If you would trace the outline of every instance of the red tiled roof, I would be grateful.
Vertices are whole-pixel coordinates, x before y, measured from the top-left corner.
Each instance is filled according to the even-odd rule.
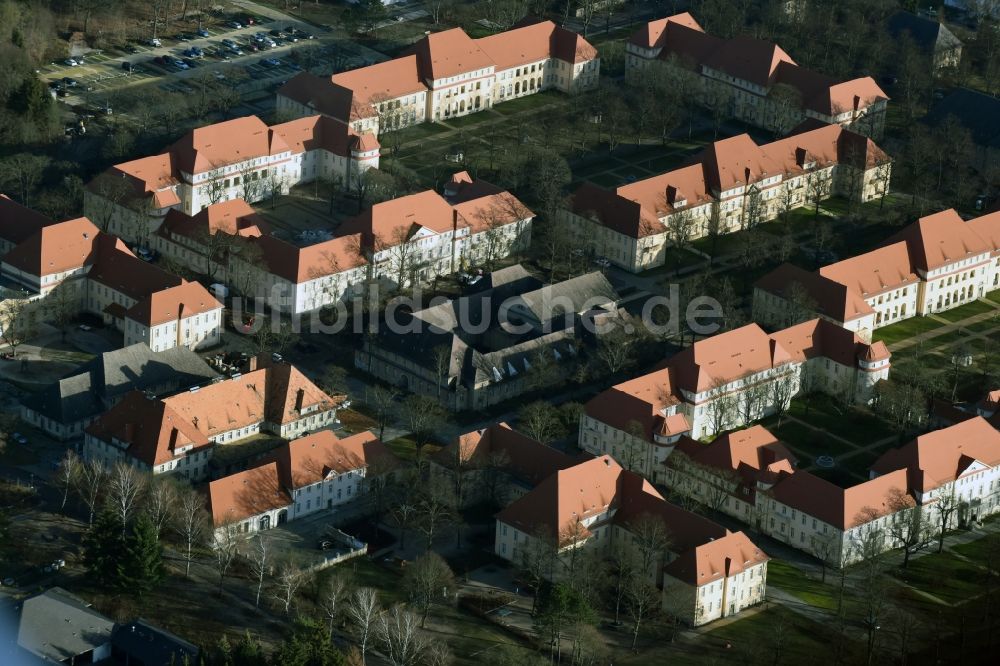
[[[755,283],[755,287],[782,297],[787,298],[789,288],[794,284],[800,285],[811,300],[815,303],[819,313],[843,323],[849,322],[874,313],[874,311],[857,291],[819,273],[808,271],[793,265],[785,263],[761,278]]]
[[[872,465],[872,471],[881,474],[892,474],[894,470],[909,471],[911,484],[925,493],[959,478],[974,460],[992,467],[1000,465],[1000,432],[982,417],[977,416],[946,428],[922,435],[904,446],[887,452]]]
[[[252,518],[270,511],[291,506],[292,501],[279,482],[277,464],[273,461],[253,468],[212,481],[208,485],[208,500],[214,526],[218,527]]]
[[[359,253],[362,248],[362,234],[356,233],[339,236],[333,239],[304,247],[300,247],[269,235],[259,237],[253,241],[259,248],[268,271],[293,283],[301,283],[354,268],[366,263]]]
[[[215,310],[221,310],[223,306],[204,286],[197,282],[185,282],[182,284],[153,292],[128,309],[126,317],[146,327],[153,327],[169,322],[176,321]],[[219,327],[222,325],[220,316]]]
[[[170,407],[165,401],[147,398],[141,391],[134,391],[125,396],[121,402],[98,418],[86,431],[101,440],[109,443],[116,439],[125,444],[125,453],[151,467],[161,465],[175,458],[179,449],[190,446],[195,450],[211,445],[208,438],[186,418]]]
[[[7,195],[0,193],[0,238],[16,246],[26,240],[44,227],[56,224],[54,220],[22,205],[13,201]]]
[[[896,493],[907,493],[909,487],[905,470],[900,469],[845,489],[839,487],[808,472],[799,471],[782,477],[769,492],[778,501],[841,530],[850,529],[866,522],[869,517],[884,516],[894,511],[893,500]]]
[[[350,471],[363,469],[380,459],[395,463],[395,459],[384,444],[373,434],[367,431],[340,439],[332,431],[322,430],[300,438],[289,441],[272,454],[277,463],[282,483],[287,489],[297,489],[320,482],[331,474],[342,474]]]
[[[69,271],[81,268],[93,262],[99,230],[89,219],[82,217],[41,227],[28,238],[10,250],[3,258],[3,262],[25,273],[36,276],[46,276]]]
[[[463,465],[480,466],[489,464],[492,456],[500,456],[497,460],[502,460],[506,469],[515,476],[535,486],[559,470],[566,469],[580,462],[580,460],[530,438],[515,430],[505,423],[498,423],[484,429],[463,434],[434,455],[434,460],[443,466],[453,469],[460,458]]]
[[[975,227],[965,223],[954,209],[948,209],[919,219],[891,238],[887,243],[905,242],[913,265],[916,269],[927,271],[993,250],[976,232]]]

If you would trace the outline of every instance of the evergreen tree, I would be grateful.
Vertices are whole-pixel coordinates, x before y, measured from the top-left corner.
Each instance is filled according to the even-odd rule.
[[[98,514],[83,540],[84,556],[84,562],[91,578],[101,586],[110,587],[116,584],[119,573],[118,568],[125,552],[125,545],[117,519],[111,511],[104,510]]]
[[[247,630],[244,635],[236,645],[232,653],[233,663],[242,666],[267,666],[268,662],[260,642],[257,638],[251,635]]]
[[[296,621],[291,635],[287,637],[272,657],[272,666],[342,666],[346,663],[343,655],[333,646],[325,626],[321,623],[309,618],[300,617]]]
[[[162,557],[162,548],[159,543],[154,526],[146,514],[140,514],[134,523],[125,544],[125,549],[118,568],[118,585],[124,590],[133,591],[139,596],[150,591],[163,580],[164,572]]]

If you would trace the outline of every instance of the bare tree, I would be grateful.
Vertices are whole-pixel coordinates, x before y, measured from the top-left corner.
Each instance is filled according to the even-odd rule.
[[[322,595],[320,601],[321,608],[328,621],[329,634],[332,641],[334,629],[336,622],[345,612],[345,604],[348,597],[348,585],[344,578],[335,574],[327,582],[322,591]]]
[[[124,539],[129,521],[136,509],[145,486],[145,479],[142,473],[130,464],[123,462],[118,462],[113,469],[110,477],[108,502],[120,521],[122,533]]]
[[[946,494],[941,491],[934,505],[937,513],[938,523],[937,527],[938,553],[943,551],[944,540],[947,530],[951,528],[952,517],[958,512],[962,505],[961,499],[955,495],[953,487],[951,492]]]
[[[172,479],[160,477],[152,477],[148,485],[143,507],[143,511],[149,519],[159,540],[164,528],[172,522],[176,508],[178,496],[177,487]]]
[[[281,566],[275,584],[276,588],[274,597],[282,606],[285,614],[289,615],[299,589],[309,579],[310,573],[291,561],[284,561]]]
[[[451,485],[439,477],[433,475],[422,487],[418,496],[415,515],[417,529],[425,539],[425,552],[430,552],[435,536],[448,524],[456,518],[453,512],[455,504]]]
[[[357,644],[361,652],[362,664],[366,663],[366,657],[372,635],[376,628],[377,619],[381,611],[377,591],[371,588],[364,587],[355,590],[346,609],[348,617],[354,625]]]
[[[533,439],[544,444],[550,443],[562,435],[562,425],[555,407],[544,401],[536,401],[521,408],[518,413],[517,422],[517,428]]]
[[[76,453],[71,449],[67,449],[60,461],[57,471],[57,477],[63,489],[63,496],[60,510],[64,510],[71,490],[77,482],[79,475],[83,472],[82,468],[84,464]]]
[[[526,544],[518,550],[518,566],[533,589],[533,600],[531,613],[534,615],[539,599],[539,593],[544,582],[552,576],[557,558],[557,550],[552,536],[544,528],[540,528],[529,537]]]
[[[659,602],[659,597],[656,587],[642,577],[634,577],[626,587],[626,603],[632,622],[632,638],[631,649],[635,650],[637,646],[642,622],[647,619],[658,606]]]
[[[821,203],[830,196],[832,184],[832,173],[830,169],[824,168],[810,172],[807,178],[807,189],[806,193],[807,199],[814,206],[814,216],[818,216]]]
[[[832,530],[828,533],[813,534],[810,541],[812,550],[816,557],[820,560],[821,566],[821,582],[825,583],[828,566],[833,562],[840,563],[833,558],[839,558],[842,541],[840,533],[835,530]]]
[[[387,388],[379,385],[370,390],[366,390],[366,397],[365,401],[371,410],[374,419],[378,428],[378,436],[380,440],[384,438],[384,432],[396,410],[396,400],[399,395],[398,391],[393,387]]]
[[[249,551],[247,555],[250,562],[250,570],[253,577],[256,581],[255,607],[259,607],[261,594],[266,576],[272,568],[271,559],[271,550],[270,537],[263,533],[258,533],[249,543]]]
[[[416,560],[408,567],[405,573],[403,583],[409,594],[410,598],[420,612],[420,627],[424,629],[429,608],[432,604],[445,598],[448,590],[454,587],[455,581],[453,572],[441,556],[433,552],[429,552]]]
[[[392,666],[414,666],[420,662],[422,656],[426,649],[426,644],[418,629],[416,616],[408,611],[402,605],[396,604],[389,610],[378,617],[375,628],[375,634],[382,652]]]
[[[216,561],[218,575],[219,593],[222,593],[224,579],[231,567],[238,553],[240,539],[237,525],[232,523],[226,523],[215,530],[215,537],[212,545]]]
[[[181,552],[181,556],[185,563],[185,576],[190,576],[190,570],[193,559],[193,550],[195,545],[200,543],[209,525],[209,518],[205,508],[204,499],[194,488],[184,487],[179,489],[173,528],[180,538],[184,547]]]
[[[12,355],[16,358],[17,347],[35,335],[37,328],[37,322],[31,307],[30,302],[22,298],[7,298],[3,303],[0,312],[0,340],[7,344]]]
[[[637,554],[641,574],[648,579],[651,573],[655,571],[664,559],[671,542],[670,532],[663,520],[651,514],[645,513],[640,515],[627,526],[633,537],[633,546]]]
[[[76,489],[81,499],[88,509],[88,524],[93,524],[93,518],[100,505],[100,499],[109,475],[108,471],[102,462],[95,460],[89,460],[82,466],[78,475]]]
[[[714,379],[711,393],[716,394],[706,407],[712,434],[718,433],[726,429],[737,410],[736,397],[724,390],[725,382]]]
[[[932,528],[913,499],[904,491],[894,487],[888,494],[887,503],[888,509],[892,514],[886,530],[888,535],[896,546],[902,548],[904,555],[902,569],[907,567],[911,556],[926,547],[932,539]]]

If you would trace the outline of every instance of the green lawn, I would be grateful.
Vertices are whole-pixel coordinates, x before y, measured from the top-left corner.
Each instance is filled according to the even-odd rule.
[[[833,611],[837,609],[837,588],[829,583],[823,583],[819,580],[807,577],[806,573],[792,565],[781,560],[773,559],[768,563],[767,580],[767,588],[776,587],[800,599],[809,605]]]
[[[411,126],[404,129],[398,130],[400,143],[406,143],[410,141],[421,140],[449,131],[449,128],[439,123],[429,122]]]
[[[938,328],[947,325],[926,317],[916,316],[891,325],[876,329],[873,333],[873,340],[880,340],[889,345]]]
[[[863,445],[868,444],[888,436],[892,433],[887,424],[873,414],[857,407],[842,407],[827,395],[818,394],[811,397],[810,401],[800,399],[792,401],[788,413],[795,417],[856,444]]]
[[[846,647],[848,654],[859,652],[859,646],[842,636],[831,626],[821,625],[781,606],[771,605],[765,609],[743,618],[714,628],[710,626],[705,634],[673,643],[660,640],[653,648],[642,650],[637,654],[623,654],[613,662],[625,666],[647,666],[651,664],[668,664],[672,666],[704,666],[708,664],[790,664],[817,663],[831,653],[831,645],[836,642]]]
[[[448,126],[457,129],[472,127],[497,118],[497,116],[487,111],[476,112],[468,115],[451,118],[442,121]]]
[[[936,313],[942,318],[952,322],[957,322],[963,319],[988,312],[995,311],[998,304],[977,300],[947,311]]]
[[[533,94],[499,103],[493,109],[505,115],[511,115],[538,108],[552,104],[556,102],[564,102],[567,98],[558,93],[551,91]]]
[[[988,559],[992,559],[994,567],[1000,566],[1000,538],[993,536],[985,536],[971,542],[951,547],[951,549],[972,560],[985,566]]]
[[[911,560],[907,569],[897,569],[892,572],[893,576],[917,589],[932,595],[948,603],[952,604],[964,601],[981,593],[984,576],[984,571],[968,562],[948,553],[939,554],[935,553]]]
[[[1000,290],[995,290],[984,295],[986,299],[1000,306]]]
[[[984,333],[1000,327],[1000,321],[991,319],[979,322],[963,327],[968,331],[972,333]]]
[[[774,435],[787,444],[800,456],[800,465],[805,466],[812,464],[818,455],[831,455],[835,457],[845,449],[845,445],[831,439],[823,433],[791,420],[785,419],[781,426],[764,424]]]

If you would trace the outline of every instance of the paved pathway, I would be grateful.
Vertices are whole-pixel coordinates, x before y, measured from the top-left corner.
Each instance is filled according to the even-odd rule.
[[[897,351],[930,341],[956,330],[964,328],[985,321],[996,320],[1000,315],[1000,306],[986,298],[978,300],[989,305],[994,309],[988,312],[977,314],[955,322],[951,322],[935,314],[929,315],[932,319],[945,323],[942,326],[910,337],[906,339],[887,345],[890,351]],[[995,328],[988,331],[971,332],[973,331],[965,331],[972,337],[983,337],[994,332]],[[1000,327],[1000,321],[997,321],[997,327]]]

